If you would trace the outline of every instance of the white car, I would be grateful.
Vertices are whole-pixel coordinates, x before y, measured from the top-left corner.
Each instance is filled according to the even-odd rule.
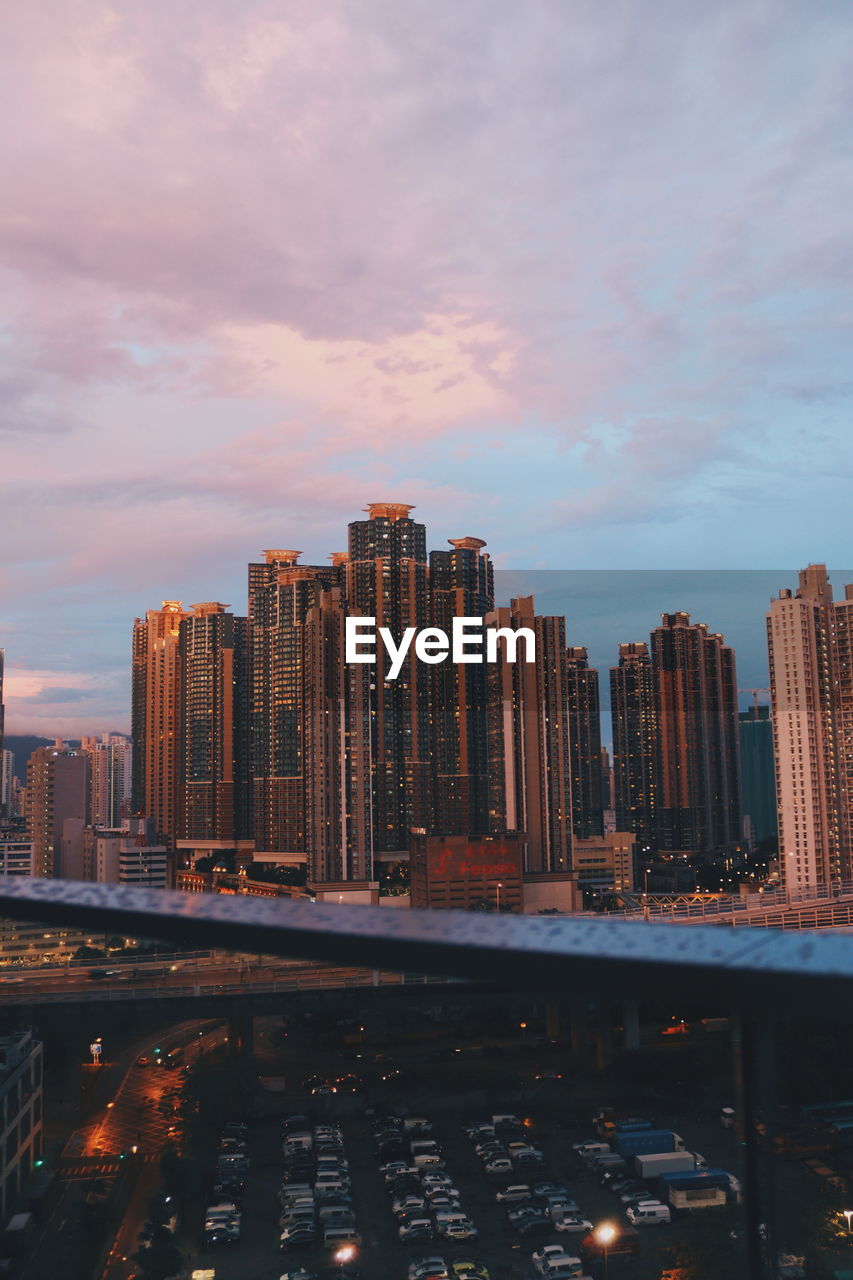
[[[392,1212],[396,1215],[403,1213],[418,1212],[426,1209],[426,1199],[422,1196],[408,1195],[395,1199],[392,1203]]]
[[[555,1232],[584,1235],[594,1230],[592,1222],[575,1213],[562,1210],[556,1211],[551,1210]]]
[[[545,1245],[531,1255],[533,1266],[540,1275],[547,1276],[559,1268],[567,1270],[580,1260],[565,1252],[564,1248],[559,1245]]]
[[[439,1234],[448,1239],[465,1241],[476,1238],[480,1233],[470,1218],[466,1218],[462,1220],[448,1223],[439,1223],[437,1229]]]
[[[485,1174],[511,1174],[513,1171],[513,1165],[511,1160],[504,1156],[499,1156],[485,1163],[484,1170]]]
[[[424,1257],[412,1262],[408,1269],[408,1280],[423,1280],[423,1277],[430,1277],[430,1280],[449,1280],[449,1274],[447,1264],[444,1258],[440,1256],[434,1255]]]

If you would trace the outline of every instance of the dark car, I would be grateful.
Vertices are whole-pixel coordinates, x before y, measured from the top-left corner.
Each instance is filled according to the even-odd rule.
[[[526,1238],[534,1237],[538,1238],[552,1235],[554,1228],[551,1219],[544,1217],[536,1220],[526,1220],[517,1225],[514,1229],[519,1236]]]

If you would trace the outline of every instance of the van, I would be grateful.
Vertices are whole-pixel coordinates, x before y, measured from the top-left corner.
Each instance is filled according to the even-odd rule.
[[[409,1141],[409,1149],[412,1156],[420,1154],[440,1154],[440,1148],[438,1143],[432,1139],[418,1139]]]
[[[283,1149],[286,1153],[294,1151],[309,1150],[313,1147],[313,1136],[309,1133],[293,1133],[288,1135],[284,1140]]]
[[[350,1244],[361,1245],[361,1238],[357,1231],[350,1227],[334,1226],[328,1226],[324,1229],[323,1242],[326,1247],[337,1249],[342,1245]]]
[[[632,1226],[636,1227],[669,1224],[671,1220],[671,1211],[669,1206],[657,1201],[649,1200],[638,1202],[634,1205],[628,1207],[626,1214]]]
[[[347,1201],[343,1203],[321,1205],[317,1216],[322,1224],[343,1226],[350,1225],[353,1217],[353,1211],[351,1202]]]
[[[415,1156],[413,1161],[415,1168],[419,1170],[426,1169],[441,1169],[445,1168],[445,1162],[438,1154],[420,1154]]]
[[[579,1157],[583,1160],[587,1161],[594,1157],[599,1157],[611,1154],[611,1148],[608,1143],[598,1142],[589,1142],[577,1145],[574,1149]]]
[[[467,1214],[460,1211],[450,1210],[438,1210],[434,1215],[435,1226],[440,1230],[443,1227],[454,1225],[458,1225],[469,1222],[469,1218]]]
[[[496,1127],[500,1126],[505,1127],[519,1128],[522,1127],[522,1122],[518,1117],[512,1114],[499,1114],[491,1116],[491,1124]]]
[[[427,1134],[431,1133],[433,1127],[430,1121],[421,1117],[406,1118],[403,1122],[403,1132],[407,1134]]]

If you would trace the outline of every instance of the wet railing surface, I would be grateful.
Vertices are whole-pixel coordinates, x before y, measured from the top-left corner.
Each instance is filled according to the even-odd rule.
[[[49,925],[73,925],[173,943],[179,946],[321,962],[334,968],[325,978],[307,971],[259,982],[273,993],[338,982],[347,987],[463,978],[523,991],[627,1008],[657,993],[725,1007],[731,1013],[738,1109],[741,1118],[747,1275],[756,1278],[780,1274],[768,1243],[773,1198],[766,1155],[755,1137],[773,1105],[767,1093],[775,1023],[819,1016],[847,1022],[853,985],[853,936],[837,933],[784,932],[762,927],[733,929],[609,918],[499,915],[469,912],[399,910],[230,896],[200,895],[63,881],[0,880],[0,917]],[[166,988],[150,983],[152,997],[224,994],[222,984],[206,984],[187,977]],[[1,987],[0,997],[15,1005],[29,1002],[25,990]],[[123,999],[130,993],[92,989],[92,999]]]

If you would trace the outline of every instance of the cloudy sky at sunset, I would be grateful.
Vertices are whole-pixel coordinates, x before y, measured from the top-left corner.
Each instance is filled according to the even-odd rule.
[[[503,568],[796,568],[812,560],[844,562],[851,487],[853,26],[849,0],[657,0],[553,0],[521,4],[492,0],[147,1],[141,5],[42,0],[15,6],[4,22],[1,244],[5,326],[0,351],[0,644],[7,650],[9,730],[51,734],[128,728],[129,633],[133,617],[167,598],[226,601],[245,611],[245,563],[266,546],[298,546],[314,561],[345,545],[345,525],[370,500],[413,502],[436,547],[449,536],[482,535]]]

